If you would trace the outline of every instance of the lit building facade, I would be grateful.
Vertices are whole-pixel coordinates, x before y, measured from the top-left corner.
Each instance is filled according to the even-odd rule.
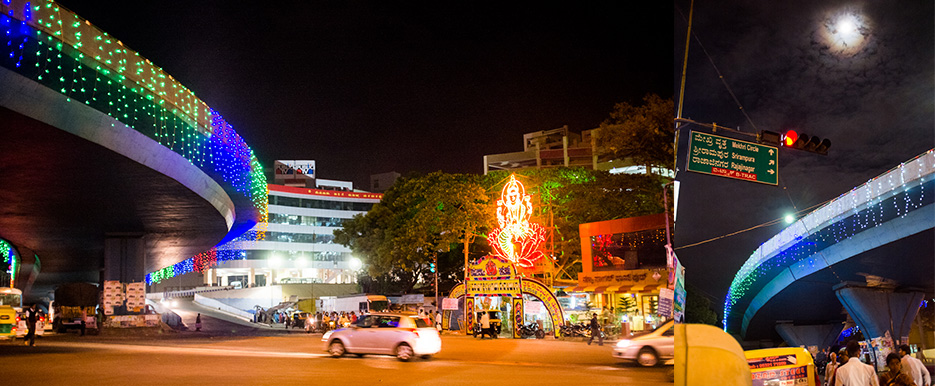
[[[668,288],[670,283],[666,249],[665,214],[644,216],[581,224],[579,228],[582,254],[582,271],[578,276],[578,286],[564,290],[571,295],[580,297],[579,301],[589,300],[592,306],[602,310],[606,324],[635,331],[652,328],[668,317],[659,315],[660,289]]]
[[[204,275],[204,285],[228,285],[248,287],[283,284],[316,283],[342,284],[356,282],[356,272],[360,267],[360,261],[352,256],[349,248],[334,242],[333,232],[341,227],[344,220],[368,211],[382,198],[382,194],[344,190],[317,189],[269,184],[269,218],[262,241],[233,241],[226,248],[243,251],[243,259],[220,262],[217,267],[207,270]]]

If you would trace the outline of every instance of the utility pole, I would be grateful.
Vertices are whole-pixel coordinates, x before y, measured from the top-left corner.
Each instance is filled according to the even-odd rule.
[[[468,281],[468,258],[469,252],[468,245],[469,247],[468,239],[467,230],[464,236],[464,286],[465,290],[464,293],[464,308],[462,314],[462,327],[464,330],[465,336],[468,332],[467,325],[467,317]]]
[[[434,258],[435,270],[434,268],[435,280],[435,299],[436,311],[437,313],[440,307],[440,301],[438,297],[438,272],[437,257],[437,253],[436,253]]]

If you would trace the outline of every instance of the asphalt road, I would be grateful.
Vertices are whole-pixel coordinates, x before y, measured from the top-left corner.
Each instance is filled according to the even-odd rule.
[[[551,339],[537,340],[518,340],[508,339],[482,340],[456,335],[443,335],[443,351],[429,360],[416,359],[406,364],[390,357],[377,356],[330,358],[325,355],[320,335],[294,331],[259,329],[243,329],[248,336],[233,335],[228,331],[142,333],[129,331],[107,332],[98,336],[78,336],[74,334],[50,334],[38,340],[35,348],[0,341],[0,377],[3,385],[190,385],[314,385],[324,382],[351,385],[377,384],[385,385],[655,385],[667,383],[664,368],[643,368],[621,364],[611,356],[612,345],[589,346],[584,343]]]

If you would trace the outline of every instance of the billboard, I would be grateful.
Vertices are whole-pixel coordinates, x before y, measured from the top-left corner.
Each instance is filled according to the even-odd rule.
[[[276,181],[290,180],[315,179],[315,160],[276,160],[274,163],[274,173]]]

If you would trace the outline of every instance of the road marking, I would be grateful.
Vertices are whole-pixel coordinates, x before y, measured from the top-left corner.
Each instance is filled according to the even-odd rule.
[[[228,348],[222,349],[184,346],[157,346],[118,344],[96,343],[83,343],[56,342],[43,345],[54,347],[89,348],[124,351],[140,351],[154,353],[175,353],[182,351],[187,354],[197,354],[211,356],[229,356],[256,357],[305,358],[315,358],[329,356],[325,353],[286,352],[274,351],[253,351],[233,350]]]

